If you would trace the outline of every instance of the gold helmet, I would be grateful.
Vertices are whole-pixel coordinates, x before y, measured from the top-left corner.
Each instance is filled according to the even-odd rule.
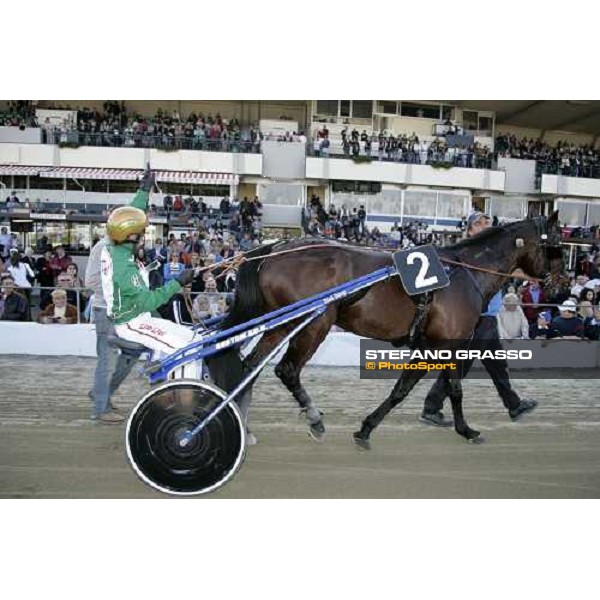
[[[139,235],[143,234],[147,225],[147,217],[144,211],[134,207],[127,206],[120,207],[112,211],[107,222],[107,233],[112,242],[116,244],[125,242],[130,235],[135,234]]]

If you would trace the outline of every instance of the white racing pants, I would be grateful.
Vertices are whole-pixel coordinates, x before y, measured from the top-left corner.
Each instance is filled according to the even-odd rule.
[[[156,360],[162,358],[191,343],[195,336],[195,332],[191,329],[164,319],[154,318],[147,312],[125,323],[114,326],[118,336],[126,340],[138,343],[154,351]],[[199,379],[201,375],[201,370],[195,361],[184,365],[176,370],[170,377]]]

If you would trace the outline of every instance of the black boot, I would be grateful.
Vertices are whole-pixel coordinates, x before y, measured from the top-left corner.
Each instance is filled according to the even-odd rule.
[[[424,423],[430,425],[441,427],[448,427],[453,425],[453,421],[447,420],[441,411],[438,411],[434,413],[428,413],[423,411],[421,415],[419,420]]]
[[[514,421],[519,419],[522,414],[533,411],[537,407],[538,403],[536,400],[521,400],[517,407],[509,411],[510,418]]]

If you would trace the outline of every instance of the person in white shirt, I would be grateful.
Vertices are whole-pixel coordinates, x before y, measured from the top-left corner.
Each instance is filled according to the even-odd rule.
[[[503,299],[503,305],[498,316],[498,327],[500,339],[529,339],[529,325],[524,313],[519,303],[518,295],[511,293],[507,293]]]
[[[17,287],[23,289],[31,289],[35,277],[34,273],[29,265],[21,261],[20,254],[16,247],[10,250],[10,261],[7,266],[7,270],[12,276]]]
[[[2,227],[0,231],[0,246],[2,246],[0,249],[0,258],[5,259],[8,257],[10,251],[13,246],[13,240],[12,236],[8,233],[8,229],[6,227]]]

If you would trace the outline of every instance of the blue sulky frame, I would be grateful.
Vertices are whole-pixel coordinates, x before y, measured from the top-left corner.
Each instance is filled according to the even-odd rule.
[[[254,338],[304,316],[302,321],[298,323],[238,385],[229,395],[224,399],[193,429],[187,432],[180,442],[181,446],[186,446],[196,434],[230,402],[241,393],[250,382],[255,379],[270,360],[296,335],[313,321],[322,315],[330,304],[341,300],[357,292],[397,275],[399,275],[394,266],[379,269],[369,274],[329,289],[317,294],[228,329],[208,331],[195,341],[151,366],[149,370],[149,380],[153,384],[165,381],[171,371],[191,361],[199,361],[212,356],[226,349],[240,345]],[[211,319],[210,324],[216,324],[219,319]]]

